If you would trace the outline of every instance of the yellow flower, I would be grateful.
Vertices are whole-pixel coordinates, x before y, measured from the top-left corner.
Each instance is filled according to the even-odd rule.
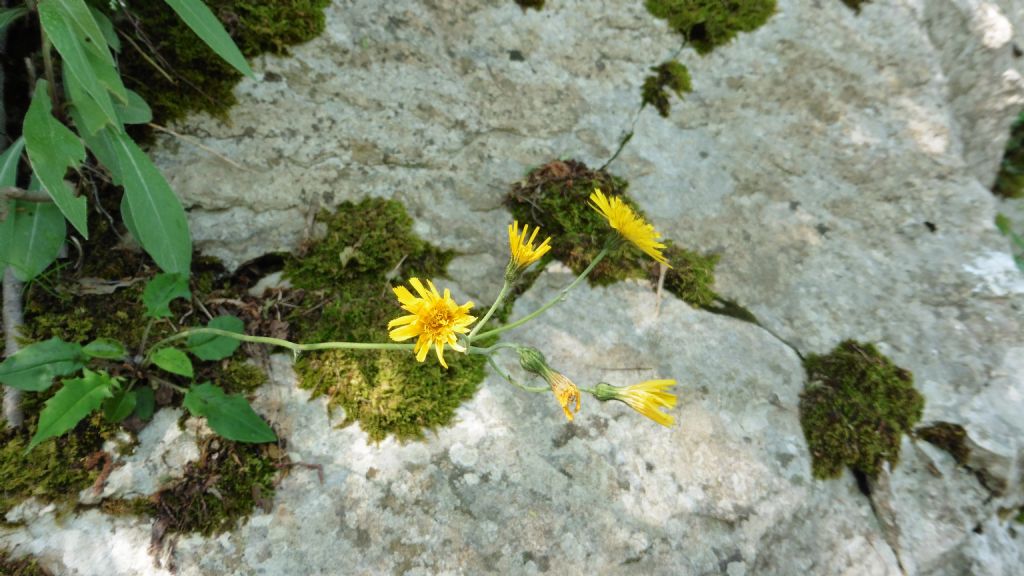
[[[533,244],[540,229],[536,227],[528,240],[526,239],[530,226],[524,224],[522,234],[519,233],[518,222],[514,221],[508,228],[511,257],[508,269],[518,271],[523,269],[538,260],[552,248],[549,244],[551,237],[546,238],[536,249]]]
[[[433,283],[427,279],[429,291],[425,289],[418,278],[411,278],[409,282],[420,296],[414,296],[404,285],[393,289],[403,309],[411,313],[390,321],[388,325],[390,338],[396,341],[402,341],[418,336],[414,349],[418,361],[423,362],[431,346],[435,347],[437,357],[443,367],[448,368],[443,356],[443,348],[446,343],[458,352],[465,352],[465,348],[457,343],[456,334],[464,334],[469,331],[468,326],[477,319],[467,313],[473,306],[472,301],[460,306],[451,298],[449,289],[445,289],[443,296],[439,294]]]
[[[676,405],[677,397],[666,390],[676,385],[676,381],[669,379],[647,381],[624,387],[618,387],[603,383],[599,383],[594,390],[595,396],[602,401],[615,399],[625,403],[641,414],[666,427],[674,425],[674,416],[658,410],[661,408],[672,408]]]
[[[575,400],[575,412],[578,413],[580,409],[581,399],[579,390],[577,386],[563,374],[553,371],[549,371],[547,378],[555,397],[561,406],[568,420],[573,421],[574,416],[569,407],[571,403]]]
[[[601,190],[596,188],[590,197],[591,206],[606,218],[610,226],[614,229],[624,238],[657,261],[670,267],[667,260],[661,252],[666,246],[659,242],[661,235],[638,215],[618,196],[606,197]]]

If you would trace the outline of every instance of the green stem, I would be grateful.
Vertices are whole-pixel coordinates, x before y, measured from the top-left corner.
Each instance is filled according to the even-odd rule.
[[[191,328],[168,337],[153,345],[152,349],[157,349],[170,342],[198,334],[207,334],[233,338],[240,341],[267,344],[287,348],[296,353],[308,351],[335,349],[390,350],[413,350],[414,344],[373,343],[353,342],[328,342],[308,344],[298,344],[282,339],[260,336],[253,336],[212,328]]]
[[[477,325],[473,329],[466,338],[467,342],[472,342],[473,339],[479,331],[487,322],[496,310],[501,304],[507,293],[510,287],[508,280],[505,280],[502,287],[497,296],[494,302],[487,312]]]
[[[553,306],[565,299],[568,293],[588,276],[597,265],[610,251],[609,247],[605,246],[583,272],[570,284],[559,292],[557,296],[533,312],[522,318],[514,322],[491,330],[479,335],[478,338],[486,338],[517,327],[522,325],[537,317]]]
[[[518,349],[522,346],[512,343],[498,343],[488,347],[482,347],[470,346],[468,350],[469,353],[482,355],[491,353],[499,349],[507,348],[512,349]]]
[[[502,377],[510,383],[526,391],[536,393],[548,392],[551,389],[548,387],[534,387],[526,386],[517,382],[508,374],[503,371],[497,364],[492,355],[487,355],[488,362]]]

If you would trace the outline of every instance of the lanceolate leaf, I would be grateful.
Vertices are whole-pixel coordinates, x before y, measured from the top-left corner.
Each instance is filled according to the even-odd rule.
[[[63,342],[56,337],[46,341],[32,344],[23,348],[0,364],[0,382],[10,387],[22,390],[38,392],[49,389],[55,377],[69,375],[83,368],[86,359],[79,344]]]
[[[104,55],[107,62],[113,66],[113,59],[106,47],[107,41],[98,23],[94,18],[93,13],[84,0],[47,0],[47,3],[55,2],[63,13],[65,20],[80,32],[79,37],[84,37],[86,46],[94,49],[97,54]]]
[[[0,155],[0,187],[15,186],[19,161],[24,147],[24,139],[20,137],[15,141]],[[14,241],[14,214],[17,203],[13,200],[0,200],[6,204],[8,218],[0,222],[0,274],[2,274],[8,262],[10,251]]]
[[[121,52],[121,46],[120,40],[112,23],[104,14],[91,5],[89,8],[92,15],[96,21],[105,39],[108,46],[116,52]]]
[[[84,44],[70,23],[66,21],[61,9],[57,5],[50,2],[43,2],[38,5],[38,12],[41,23],[48,36],[66,64],[65,68],[94,100],[109,122],[113,125],[118,121],[107,88],[101,83],[89,55],[90,48]],[[112,64],[107,65],[112,69]]]
[[[62,389],[49,400],[40,414],[38,428],[29,445],[28,451],[44,440],[60,435],[74,428],[80,421],[98,408],[105,398],[111,397],[114,380],[104,372],[95,372],[85,369],[82,377],[66,380]]]
[[[155,395],[153,389],[148,387],[136,389],[136,398],[135,415],[143,421],[147,421],[151,419],[153,415],[155,407]]]
[[[69,167],[77,167],[85,160],[85,150],[77,136],[52,116],[50,102],[47,92],[47,82],[41,79],[37,81],[31,105],[25,116],[23,131],[30,164],[36,176],[64,215],[84,237],[88,238],[88,230],[86,224],[86,198],[74,196],[64,180],[64,175]]]
[[[188,274],[190,270],[192,245],[184,209],[166,181],[152,162],[124,132],[113,135],[112,142],[125,192],[126,204],[130,213],[130,219],[139,235],[138,239],[141,245],[165,272]]]
[[[66,226],[64,217],[57,206],[48,202],[13,201],[9,203],[7,219],[1,224],[0,239],[9,245],[5,247],[6,254],[4,260],[13,270],[15,277],[24,282],[31,280],[42,272],[56,259],[65,240]]]
[[[152,121],[152,112],[150,108],[143,98],[134,91],[127,90],[127,102],[124,104],[115,103],[115,107],[123,124],[144,124]]]
[[[178,298],[189,299],[191,295],[188,285],[188,276],[181,274],[170,274],[162,273],[156,275],[146,286],[143,292],[142,302],[146,308],[146,316],[155,318],[170,317],[169,303]]]
[[[194,334],[187,339],[187,345],[190,352],[200,359],[209,361],[222,359],[231,356],[242,342],[230,337],[205,334]],[[239,318],[230,315],[216,317],[210,321],[207,327],[228,331],[241,334],[244,330],[244,323]]]
[[[252,76],[252,71],[239,50],[221,24],[205,4],[200,0],[164,0],[200,38],[217,54],[244,75]]]
[[[16,186],[17,169],[21,154],[24,148],[24,138],[19,136],[0,156],[0,186]]]
[[[152,356],[153,363],[165,370],[171,373],[191,378],[193,375],[193,369],[192,364],[187,355],[183,352],[175,348],[163,348],[156,351]]]
[[[207,382],[205,382],[189,389],[184,398],[183,405],[195,417],[206,417],[209,425],[216,433],[229,440],[254,443],[272,442],[277,439],[276,434],[252,408],[243,396],[237,395],[226,395],[222,389]]]
[[[126,355],[126,351],[122,343],[108,338],[99,338],[87,344],[83,349],[83,352],[90,357],[96,358],[116,360],[123,359]]]
[[[137,399],[135,391],[127,390],[120,390],[111,397],[103,401],[102,407],[105,419],[110,422],[120,422],[132,414],[136,407]]]
[[[105,113],[92,96],[88,94],[76,76],[68,72],[68,67],[65,61],[64,68],[64,83],[67,96],[75,112],[72,116],[79,133],[84,137],[93,135],[111,124]]]
[[[27,9],[24,7],[18,7],[16,8],[8,8],[0,9],[0,31],[2,31],[15,20],[28,13]]]

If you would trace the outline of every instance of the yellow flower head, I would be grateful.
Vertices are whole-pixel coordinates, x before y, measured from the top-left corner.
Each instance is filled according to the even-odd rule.
[[[590,197],[591,206],[607,219],[610,226],[614,229],[624,238],[657,261],[670,267],[667,260],[661,252],[666,246],[659,242],[661,235],[618,196],[606,197],[601,190],[596,188]]]
[[[647,381],[624,387],[618,387],[603,383],[598,384],[594,391],[596,397],[601,400],[618,400],[625,403],[641,414],[664,426],[668,427],[674,425],[674,417],[658,409],[662,408],[672,408],[676,405],[677,399],[675,395],[666,391],[675,385],[677,381],[669,379]]]
[[[529,225],[524,225],[520,236],[517,220],[508,228],[511,258],[509,265],[509,270],[520,271],[538,260],[552,248],[549,244],[551,237],[546,238],[536,249],[533,244],[540,229],[536,227],[527,241]]]
[[[569,407],[571,403],[575,400],[575,412],[578,413],[580,409],[581,399],[580,393],[578,387],[568,378],[562,374],[551,370],[547,378],[555,397],[561,406],[568,420],[573,421],[574,416]]]
[[[404,285],[393,289],[403,309],[411,314],[391,320],[388,325],[390,338],[396,341],[402,341],[418,336],[414,349],[418,361],[423,362],[431,346],[435,347],[437,358],[443,367],[448,368],[443,356],[443,348],[446,343],[459,352],[465,352],[465,348],[457,343],[456,334],[463,334],[469,331],[468,326],[477,319],[467,313],[473,306],[472,301],[460,306],[451,298],[449,289],[445,289],[442,296],[431,281],[427,279],[428,292],[418,278],[411,278],[409,282],[420,296],[414,296]]]

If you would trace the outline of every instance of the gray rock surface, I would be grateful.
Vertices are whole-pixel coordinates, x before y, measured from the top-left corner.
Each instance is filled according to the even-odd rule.
[[[357,426],[334,430],[322,403],[297,390],[287,358],[274,356],[272,382],[259,391],[258,408],[281,426],[296,460],[324,465],[324,483],[311,471],[296,469],[282,481],[271,513],[258,513],[234,531],[216,538],[184,537],[174,555],[183,574],[399,573],[800,574],[1014,575],[1024,556],[1024,537],[1003,511],[1024,505],[1024,283],[993,223],[997,204],[988,191],[1023,92],[1013,44],[1021,44],[1020,3],[943,0],[866,4],[858,16],[838,1],[783,0],[768,24],[703,58],[684,50],[695,90],[664,119],[645,109],[613,171],[631,181],[631,192],[664,234],[692,248],[720,253],[717,290],[751,308],[766,327],[805,353],[824,353],[846,337],[871,341],[912,373],[927,402],[924,419],[962,423],[975,447],[969,470],[929,445],[904,442],[903,462],[880,482],[873,501],[861,495],[853,478],[814,481],[796,409],[804,375],[797,355],[763,328],[691,309],[673,298],[658,302],[646,283],[584,288],[511,339],[543,348],[555,365],[580,383],[673,377],[679,381],[678,426],[666,431],[620,405],[601,405],[587,397],[578,420],[568,425],[550,396],[531,396],[491,376],[450,426],[423,443],[371,445]],[[257,79],[243,82],[228,125],[197,116],[175,128],[245,166],[242,170],[184,142],[162,139],[153,153],[190,210],[197,246],[234,266],[266,252],[294,248],[309,234],[308,217],[316,208],[371,195],[405,201],[423,237],[464,254],[451,266],[451,285],[481,303],[497,291],[506,254],[502,196],[531,167],[565,155],[600,166],[632,123],[646,69],[674,54],[679,40],[636,1],[560,1],[527,13],[505,0],[337,1],[328,11],[328,31],[289,57],[256,61]],[[27,528],[0,528],[0,545],[37,554],[69,574],[134,574],[136,568],[68,558],[63,538],[86,525],[144,547],[150,526],[88,511],[59,526],[50,513],[26,503],[19,517]],[[525,314],[572,278],[556,266],[516,306],[515,315]]]

